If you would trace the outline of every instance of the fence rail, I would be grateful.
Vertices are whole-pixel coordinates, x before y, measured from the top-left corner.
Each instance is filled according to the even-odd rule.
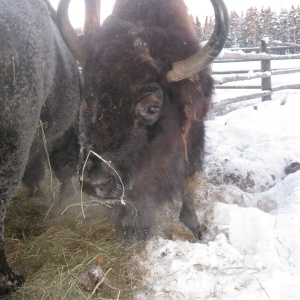
[[[223,59],[217,59],[213,62],[216,63],[220,63],[237,62],[237,61],[241,62],[254,61],[273,60],[294,59],[300,59],[300,54],[277,55],[273,54],[259,53],[245,53],[233,52],[231,53],[227,53],[221,58]]]
[[[300,75],[299,78],[299,82],[287,84],[272,85],[272,78],[277,75],[300,73],[300,67],[280,69],[272,69],[271,65],[273,60],[287,60],[300,59],[300,54],[290,54],[284,55],[270,54],[271,50],[272,50],[284,47],[288,49],[300,49],[300,45],[294,44],[284,44],[277,42],[275,43],[276,47],[271,47],[266,40],[262,40],[260,49],[260,53],[256,53],[252,52],[258,48],[256,48],[250,53],[246,53],[240,50],[244,49],[234,49],[235,51],[226,52],[223,56],[215,60],[214,64],[223,63],[221,64],[227,63],[259,61],[261,62],[261,69],[253,71],[245,71],[241,70],[233,71],[221,71],[213,72],[216,86],[217,89],[257,89],[261,91],[256,91],[250,94],[235,96],[225,99],[218,103],[214,103],[214,108],[222,107],[221,106],[251,99],[262,98],[262,101],[271,100],[272,94],[275,92],[286,89],[300,89]],[[261,79],[261,85],[247,85],[243,86],[239,85],[222,85],[232,82],[253,80],[254,79]],[[252,48],[244,48],[248,51]]]
[[[285,43],[277,41],[273,41],[269,48],[271,51],[286,50],[296,50],[300,49],[300,45],[299,44],[289,43]],[[230,51],[238,51],[240,50],[244,52],[248,52],[261,51],[261,47],[245,47],[243,48],[229,48]]]

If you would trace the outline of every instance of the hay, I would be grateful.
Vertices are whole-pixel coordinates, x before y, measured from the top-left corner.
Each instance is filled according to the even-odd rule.
[[[63,299],[67,300],[86,299],[133,299],[133,294],[140,288],[142,275],[136,266],[135,256],[143,247],[143,243],[127,248],[117,238],[114,228],[115,224],[111,222],[102,206],[94,207],[85,211],[86,218],[78,217],[78,211],[69,211],[63,216],[52,212],[48,217],[47,221],[43,221],[51,204],[40,198],[28,199],[25,190],[21,190],[8,209],[6,221],[6,250],[9,262],[14,270],[23,274],[27,281],[16,293],[5,296],[5,299],[24,299],[28,300],[35,299]],[[98,266],[101,261],[101,268],[105,274],[105,283],[99,283],[99,288],[92,291],[86,291],[78,285],[78,278],[89,268]],[[55,210],[62,211],[60,207]]]
[[[81,199],[80,191],[71,199],[65,199],[61,200],[55,195],[56,200],[53,207],[53,190],[58,191],[57,183],[52,188],[49,174],[41,186],[46,196],[28,199],[26,190],[22,188],[9,207],[7,214],[5,228],[5,241],[8,260],[13,269],[23,274],[26,279],[25,284],[13,294],[4,296],[0,299],[19,300],[51,300],[55,299],[64,300],[105,299],[124,299],[132,300],[139,291],[145,292],[147,288],[143,285],[144,269],[140,269],[139,259],[144,248],[144,241],[130,247],[123,244],[116,236],[115,223],[107,213],[107,206],[88,199]],[[178,221],[181,202],[174,202],[174,204],[163,210],[158,215],[155,232],[158,235],[169,239],[194,241],[194,236],[187,228]],[[104,272],[103,281],[95,281],[93,287],[84,288],[81,283],[83,274],[97,268]],[[196,207],[205,211],[205,207],[199,207],[201,202],[197,200]],[[85,219],[82,213],[82,200],[84,204]]]

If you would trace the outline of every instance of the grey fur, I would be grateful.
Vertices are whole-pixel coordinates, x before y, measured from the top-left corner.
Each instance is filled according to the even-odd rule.
[[[29,154],[33,157],[41,148],[42,141],[40,135],[36,134],[41,119],[46,136],[48,150],[51,151],[57,141],[67,132],[77,116],[79,101],[79,89],[76,63],[63,41],[58,30],[50,17],[50,13],[44,0],[0,0],[0,7],[0,230],[0,292],[6,292],[13,289],[23,282],[23,277],[15,275],[7,264],[3,248],[4,221],[6,208],[10,200],[14,197],[21,182]],[[11,287],[7,286],[14,281]]]

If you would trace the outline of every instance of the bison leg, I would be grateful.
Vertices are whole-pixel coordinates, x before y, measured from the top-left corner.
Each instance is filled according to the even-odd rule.
[[[156,217],[157,205],[152,199],[147,199],[150,201],[140,201],[139,203],[135,203],[127,202],[125,206],[121,204],[118,206],[117,225],[117,232],[119,237],[127,242],[131,243],[137,240],[141,240],[146,238],[153,233],[153,228],[155,221]]]
[[[61,183],[60,192],[60,197],[65,198],[72,197],[75,193],[74,187],[72,183],[72,179],[77,173],[78,162],[79,154],[79,145],[78,141],[77,136],[74,129],[70,128],[64,135],[61,140],[61,142],[57,142],[55,149],[51,152],[50,157],[51,166],[56,176]]]
[[[202,238],[202,234],[200,228],[200,224],[199,224],[195,210],[194,202],[195,194],[195,189],[198,181],[196,177],[198,177],[196,172],[194,176],[189,179],[186,185],[184,193],[182,206],[180,214],[180,221],[190,229],[193,233],[196,239],[201,240]]]
[[[30,157],[27,163],[25,171],[22,180],[23,183],[27,186],[28,190],[28,194],[30,198],[35,196],[38,195],[43,195],[42,191],[40,187],[40,182],[44,179],[45,169],[42,155],[37,154],[36,156],[32,157]]]
[[[14,291],[24,283],[24,278],[23,276],[13,272],[12,271],[7,262],[5,253],[3,247],[3,243],[1,243],[0,250],[0,294],[3,294]]]
[[[19,130],[15,130],[12,128],[6,129],[2,129],[0,123],[0,200],[0,293],[4,293],[14,291],[17,287],[21,286],[24,281],[23,276],[17,274],[12,271],[8,264],[4,250],[4,222],[7,206],[12,198],[14,197],[21,182],[29,152],[30,144],[30,140],[32,140],[34,135],[34,129],[30,133],[26,132],[22,135]],[[28,135],[24,134],[28,133]]]
[[[53,171],[58,180],[61,182],[60,193],[60,197],[64,198],[74,196],[75,190],[71,180],[76,175],[79,155],[79,147],[76,134],[74,129],[70,128],[66,132],[63,137],[58,140],[53,142],[54,146],[51,148],[50,157],[50,164]],[[45,173],[45,162],[48,166],[48,163],[44,147],[41,143],[37,142],[34,146],[31,147],[31,151],[22,180],[24,184],[28,187],[29,197],[32,197],[38,195],[44,195],[40,187],[40,182],[44,179]]]

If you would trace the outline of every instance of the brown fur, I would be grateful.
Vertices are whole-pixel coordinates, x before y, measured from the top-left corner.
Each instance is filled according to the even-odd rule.
[[[180,218],[193,232],[199,239],[201,235],[193,204],[184,197],[185,180],[194,175],[200,169],[204,140],[204,130],[203,119],[210,106],[213,84],[208,67],[192,78],[175,83],[168,83],[165,78],[173,63],[189,56],[199,50],[199,44],[194,31],[190,17],[182,0],[117,0],[112,15],[104,23],[102,27],[89,38],[89,56],[83,69],[85,86],[84,93],[85,102],[81,110],[82,152],[84,161],[90,149],[96,152],[109,161],[120,174],[125,185],[126,206],[120,205],[118,209],[118,231],[120,236],[140,238],[150,233],[155,219],[156,212],[159,206],[179,196],[183,196],[183,206]],[[87,192],[98,197],[113,198],[121,195],[118,189],[119,181],[95,158],[91,157],[88,163],[88,167],[84,172],[84,186]],[[148,109],[155,111],[148,114]],[[155,112],[159,105],[159,112]]]

